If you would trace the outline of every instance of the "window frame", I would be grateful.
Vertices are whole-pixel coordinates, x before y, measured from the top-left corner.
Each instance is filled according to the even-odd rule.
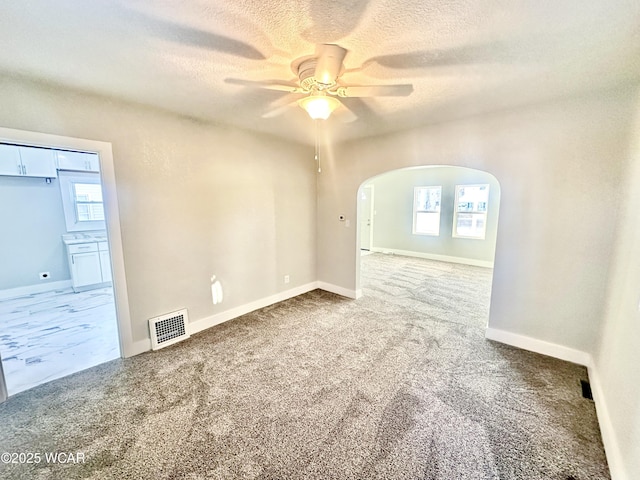
[[[88,200],[79,199],[77,185],[95,185],[95,183],[82,181],[84,182],[72,182],[73,188],[73,194],[72,194],[75,207],[76,221],[79,223],[83,223],[93,221],[104,221],[104,202],[102,196],[102,192],[101,185],[99,191],[101,200],[99,201],[87,199]],[[81,206],[86,207],[86,215],[89,217],[95,217],[96,208],[94,209],[95,206],[99,207],[98,210],[101,214],[101,218],[90,218],[86,220],[81,219]]]
[[[486,239],[488,212],[489,208],[490,184],[456,184],[455,189],[453,214],[452,237],[455,238],[459,238],[477,240],[484,240]],[[483,211],[476,209],[469,211],[459,211],[459,192],[461,188],[469,188],[472,187],[486,187],[487,193],[486,207]],[[458,221],[458,215],[461,214],[483,215],[484,219],[484,226],[481,236],[468,235],[464,235],[457,233]]]
[[[106,230],[106,220],[100,220],[79,221],[77,213],[77,205],[74,186],[76,183],[95,184],[102,186],[101,178],[99,173],[86,172],[66,171],[59,170],[58,175],[66,225],[68,232],[102,230]],[[79,202],[82,204],[91,204],[102,203],[103,213],[105,208],[104,193],[102,194],[103,202]]]
[[[440,230],[442,206],[442,185],[434,185],[430,186],[414,186],[413,209],[413,213],[412,234],[416,235],[431,236],[437,237],[440,236]],[[418,210],[418,198],[420,191],[425,189],[429,190],[432,189],[438,189],[440,194],[440,199],[436,210]],[[417,230],[417,219],[419,213],[437,214],[437,232],[423,232]]]

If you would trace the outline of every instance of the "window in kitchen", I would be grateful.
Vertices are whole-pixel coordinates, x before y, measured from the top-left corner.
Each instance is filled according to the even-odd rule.
[[[453,227],[453,237],[477,239],[484,239],[486,232],[487,213],[489,198],[489,184],[483,184],[481,185],[456,185],[455,198],[455,203]]]
[[[83,183],[78,182],[73,184],[73,189],[76,217],[77,222],[96,221],[104,221],[104,213],[101,184]]]
[[[102,191],[99,173],[92,173],[59,171],[60,186],[67,228],[69,232],[78,231],[101,230],[105,229],[105,218]]]
[[[413,217],[413,234],[438,236],[440,225],[441,193],[442,186],[427,186],[425,187],[414,187],[414,194]]]

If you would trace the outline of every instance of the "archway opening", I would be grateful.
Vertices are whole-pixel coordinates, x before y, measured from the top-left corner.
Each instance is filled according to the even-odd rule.
[[[428,314],[454,321],[464,317],[470,324],[486,327],[488,321],[500,202],[500,184],[492,174],[479,170],[454,166],[423,166],[390,171],[368,179],[359,186],[357,199],[356,284],[358,296],[374,296],[397,304],[412,305]]]

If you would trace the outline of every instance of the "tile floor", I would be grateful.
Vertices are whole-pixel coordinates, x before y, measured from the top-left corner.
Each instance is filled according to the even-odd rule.
[[[71,289],[34,294],[0,301],[0,351],[7,386],[8,394],[12,395],[32,387],[120,357],[116,317],[112,286],[74,294]]]

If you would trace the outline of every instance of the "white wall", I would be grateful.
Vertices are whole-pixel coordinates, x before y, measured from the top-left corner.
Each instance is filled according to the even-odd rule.
[[[291,144],[266,136],[197,121],[145,107],[8,77],[0,77],[0,126],[10,128],[112,142],[132,328],[133,342],[148,339],[147,319],[183,307],[188,308],[191,322],[316,281],[316,195],[316,176],[311,149]],[[210,278],[212,274],[217,274],[225,290],[225,303],[214,307],[211,301]],[[283,277],[290,274],[291,283],[284,286]]]
[[[383,172],[414,165],[458,165],[486,171],[493,174],[501,184],[500,214],[490,316],[490,327],[587,352],[594,350],[601,321],[625,155],[629,137],[632,109],[629,104],[632,89],[622,89],[527,108],[416,129],[400,133],[341,144],[325,154],[323,173],[319,178],[318,231],[318,273],[320,281],[353,291],[358,290],[356,230],[337,220],[339,213],[354,220],[356,213],[356,191],[363,181]]]
[[[596,354],[596,367],[616,443],[618,464],[631,479],[638,472],[639,416],[638,365],[639,319],[637,314],[640,254],[635,209],[639,203],[640,179],[637,142],[632,154],[635,161],[625,196],[621,195],[632,134],[637,141],[639,126],[633,124],[635,91],[627,89],[422,128],[401,133],[351,142],[323,152],[323,171],[319,178],[316,209],[316,174],[310,149],[234,128],[202,123],[156,110],[17,79],[0,77],[0,126],[112,142],[134,341],[148,338],[146,319],[183,306],[189,308],[192,321],[318,280],[350,292],[357,288],[356,192],[362,181],[387,171],[414,165],[457,165],[491,172],[501,184],[501,202],[490,323],[493,327]],[[211,305],[209,279],[213,272],[221,279],[227,295],[222,306]],[[611,282],[607,289],[618,209],[623,199],[627,209],[621,218]],[[352,220],[350,228],[337,219],[342,213]],[[283,286],[282,275],[290,274],[292,284]]]
[[[357,189],[361,182],[383,172],[414,165],[435,164],[461,165],[491,172],[501,184],[500,212],[489,326],[527,345],[543,346],[550,353],[573,350],[585,359],[594,358],[590,374],[613,480],[637,479],[640,470],[640,232],[637,209],[640,204],[640,103],[636,86],[520,109],[344,144],[328,152],[318,188],[318,274],[321,281],[355,292],[358,288],[356,231],[335,220],[338,213],[355,218]]]
[[[31,286],[45,287],[48,283],[71,280],[62,235],[66,233],[66,229],[58,178],[53,179],[48,185],[44,178],[0,176],[0,265],[0,290]],[[39,280],[39,272],[50,272],[49,280]]]
[[[608,292],[604,323],[599,336],[599,344],[594,356],[594,372],[597,376],[595,397],[602,407],[598,411],[612,474],[614,479],[634,479],[640,477],[640,216],[638,210],[640,206],[640,94],[636,98],[636,118],[632,141],[627,156],[630,161],[623,204]]]
[[[498,183],[492,175],[476,170],[458,167],[430,167],[402,169],[377,176],[366,182],[374,187],[374,202],[375,212],[373,226],[373,249],[387,249],[418,254],[428,254],[469,261],[479,261],[488,264],[493,264],[498,224],[500,188]],[[456,238],[452,236],[455,198],[455,185],[488,184],[490,188],[487,215],[486,234],[484,239]],[[413,234],[413,214],[414,188],[420,186],[442,186],[441,199],[440,231],[438,236]]]

